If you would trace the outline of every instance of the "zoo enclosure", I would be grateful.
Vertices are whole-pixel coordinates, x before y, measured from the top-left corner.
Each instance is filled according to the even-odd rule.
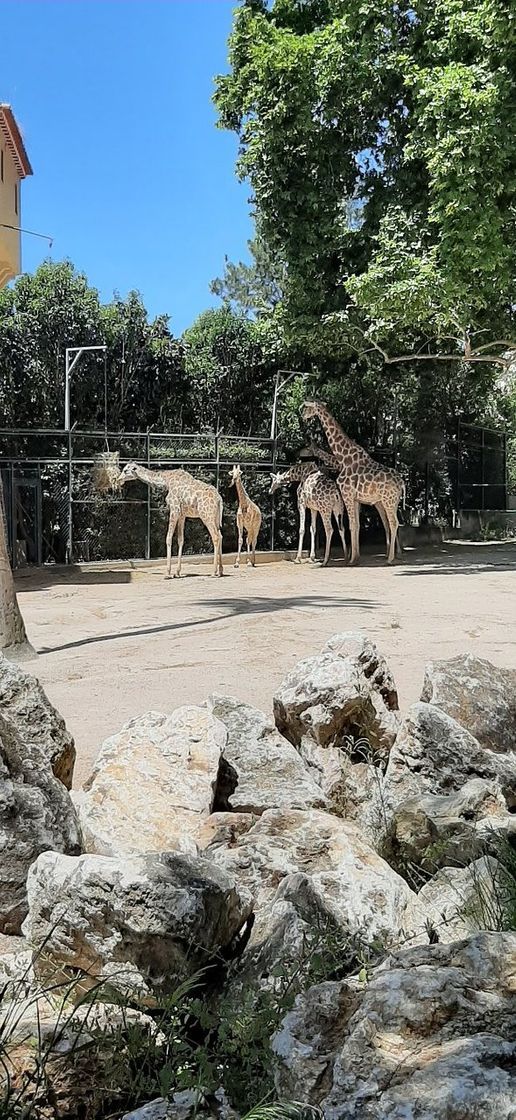
[[[289,548],[297,543],[297,527],[291,498],[287,488],[269,497],[270,472],[283,465],[280,440],[263,437],[196,433],[132,433],[18,429],[0,431],[0,467],[4,487],[9,543],[13,566],[98,559],[150,558],[162,555],[168,516],[162,495],[137,482],[118,495],[100,497],[94,490],[90,471],[100,451],[118,451],[122,466],[131,459],[154,469],[182,467],[220,488],[225,502],[224,539],[226,552],[236,547],[236,494],[229,491],[228,472],[234,462],[241,462],[251,494],[259,503],[263,514],[261,548]],[[439,518],[447,522],[462,511],[507,509],[507,449],[505,432],[459,423],[455,436],[428,456],[402,445],[371,449],[374,456],[387,465],[401,467],[407,482],[407,515],[414,524]],[[191,521],[187,522],[186,551],[202,551],[207,544],[202,527]],[[366,532],[376,515],[364,511],[363,518]]]

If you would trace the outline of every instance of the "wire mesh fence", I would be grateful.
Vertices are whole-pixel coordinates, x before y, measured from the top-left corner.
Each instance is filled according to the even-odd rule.
[[[236,520],[237,498],[228,481],[231,465],[240,462],[250,495],[260,506],[263,518],[259,547],[263,549],[289,549],[297,545],[297,513],[294,497],[287,487],[270,496],[270,473],[284,464],[279,442],[260,436],[230,436],[212,433],[102,432],[97,431],[0,430],[0,469],[3,482],[12,565],[163,557],[168,515],[164,493],[136,481],[118,493],[101,495],[94,487],[93,467],[100,454],[107,450],[118,454],[121,467],[133,460],[154,470],[182,468],[219,488],[224,502],[224,551],[233,551],[237,544]],[[426,453],[424,437],[417,446],[400,445],[373,449],[376,460],[402,470],[407,486],[406,520],[416,523],[438,520],[452,522],[454,511],[506,509],[506,433],[460,423],[455,434]],[[185,553],[209,550],[209,536],[200,522],[187,519],[185,535]],[[380,528],[376,513],[365,507],[362,516],[364,535]]]

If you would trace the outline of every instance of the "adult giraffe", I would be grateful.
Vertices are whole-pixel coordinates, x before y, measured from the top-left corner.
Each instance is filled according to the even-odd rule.
[[[351,537],[351,564],[357,563],[359,556],[359,516],[360,504],[368,504],[383,508],[389,529],[387,563],[394,563],[398,526],[398,508],[405,491],[404,481],[398,473],[377,463],[361,446],[345,434],[324,403],[315,401],[306,401],[303,410],[303,419],[318,418],[325,432],[331,452],[339,469],[337,481],[348,515]]]
[[[222,520],[223,506],[222,499],[215,487],[194,478],[190,473],[180,469],[158,471],[149,469],[135,462],[129,462],[122,471],[119,480],[120,485],[136,479],[143,481],[149,485],[167,491],[167,504],[169,508],[169,523],[166,540],[167,560],[167,579],[171,579],[172,541],[177,526],[178,549],[176,577],[181,576],[181,564],[184,539],[184,525],[187,517],[200,519],[209,531],[214,547],[214,564],[213,575],[223,575],[222,552]]]
[[[297,497],[299,513],[299,537],[296,563],[301,561],[305,528],[306,510],[310,511],[311,522],[310,526],[311,540],[310,561],[316,561],[315,544],[317,515],[319,514],[324,526],[326,542],[324,557],[322,567],[328,565],[333,531],[332,517],[334,516],[342,542],[345,559],[348,559],[343,520],[344,508],[340,492],[336,482],[318,468],[315,462],[295,464],[283,473],[276,473],[271,476],[271,487],[269,493],[273,494],[281,486],[291,482],[299,482]]]

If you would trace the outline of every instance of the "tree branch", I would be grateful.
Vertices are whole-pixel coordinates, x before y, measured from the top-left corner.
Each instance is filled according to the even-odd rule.
[[[469,335],[465,331],[463,339],[455,339],[451,336],[441,336],[459,342],[463,345],[463,352],[441,354],[432,353],[424,354],[420,353],[396,355],[389,355],[385,349],[369,336],[359,327],[355,325],[354,329],[358,331],[366,341],[371,344],[369,348],[360,352],[362,356],[375,351],[380,354],[386,364],[405,363],[416,361],[437,361],[441,362],[460,361],[471,363],[480,362],[495,364],[507,369],[516,362],[516,340],[501,339],[472,348]],[[501,348],[511,351],[510,356],[504,356],[492,352],[494,348]]]

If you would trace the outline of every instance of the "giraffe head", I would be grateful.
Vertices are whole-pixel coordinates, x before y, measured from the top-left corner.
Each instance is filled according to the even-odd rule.
[[[307,420],[314,417],[317,417],[319,413],[319,403],[314,400],[308,400],[304,402],[302,410],[302,416],[303,420]]]
[[[237,480],[241,478],[242,474],[241,469],[239,465],[234,465],[232,469],[229,473],[230,485],[235,485]]]
[[[281,486],[283,477],[282,472],[271,474],[271,486],[269,492],[270,495],[274,494]]]
[[[138,478],[138,464],[131,460],[123,469],[119,478],[119,485],[122,486],[127,482]]]

